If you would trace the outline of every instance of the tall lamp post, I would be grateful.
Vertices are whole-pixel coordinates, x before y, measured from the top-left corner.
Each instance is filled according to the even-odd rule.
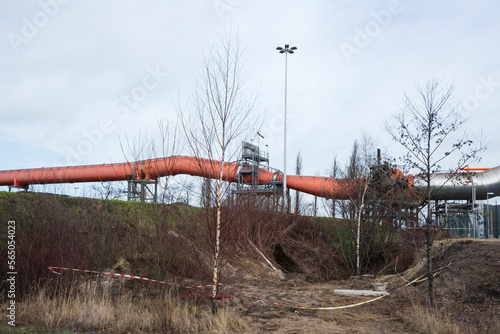
[[[489,199],[490,195],[494,195],[494,193],[492,192],[488,192],[487,195],[487,200],[488,214],[490,225],[490,238],[493,238],[493,227],[492,212],[491,208],[489,204]]]
[[[288,53],[293,54],[297,47],[289,47],[289,44],[285,44],[284,48],[282,47],[277,47],[276,50],[278,50],[280,54],[285,54],[285,89],[284,112],[284,153],[283,188],[283,200],[284,210],[288,210],[287,186],[286,182],[287,168],[286,169],[287,163],[287,57]]]

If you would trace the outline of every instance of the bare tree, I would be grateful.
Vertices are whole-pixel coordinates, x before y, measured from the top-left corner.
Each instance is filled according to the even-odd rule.
[[[302,197],[299,191],[295,191],[295,204],[294,213],[295,215],[299,215],[301,210],[300,208],[301,204],[301,197]],[[302,169],[302,157],[299,151],[296,158],[296,175],[301,175]]]
[[[125,133],[124,139],[120,138],[120,144],[123,155],[130,165],[138,161],[150,159],[154,158],[171,156],[171,159],[163,159],[164,163],[170,165],[165,167],[166,170],[170,169],[171,165],[175,163],[175,155],[180,151],[179,138],[179,128],[178,124],[163,120],[158,118],[157,122],[159,134],[155,135],[151,135],[146,132],[141,131],[131,137]],[[179,201],[175,192],[169,189],[172,177],[167,174],[165,177],[155,180],[160,190],[155,201],[162,203],[170,203]],[[137,175],[131,175],[132,179],[137,179]]]
[[[318,197],[319,196],[315,195],[311,204],[313,208],[312,213],[313,216],[316,217],[318,213]],[[316,171],[315,174],[315,176],[319,176],[320,175],[319,171]]]
[[[101,182],[101,186],[94,185],[92,188],[96,194],[98,198],[106,200],[115,199],[119,199],[122,195],[123,191],[123,187],[115,185],[114,182]]]
[[[365,169],[363,172],[364,178],[364,182],[362,187],[361,196],[359,203],[357,215],[357,223],[356,246],[356,272],[359,277],[361,273],[360,258],[361,258],[360,252],[361,230],[361,223],[362,215],[365,203],[365,199],[371,179],[367,165],[365,163]]]
[[[361,257],[360,251],[361,237],[361,224],[365,203],[366,196],[372,179],[370,166],[371,167],[373,160],[372,156],[374,151],[372,140],[364,133],[362,140],[360,151],[356,141],[353,149],[353,153],[348,169],[352,173],[359,175],[358,182],[359,183],[358,188],[360,190],[356,201],[352,201],[356,208],[357,212],[356,221],[357,219],[356,248],[356,272],[358,276],[361,274],[361,265],[360,261]]]
[[[322,200],[324,209],[330,217],[334,218],[336,217],[337,209],[337,201],[338,200],[334,199],[323,198]],[[340,174],[340,165],[339,167],[337,156],[335,156],[330,170],[327,170],[327,173],[332,176],[330,177],[337,178]]]
[[[358,276],[361,270],[361,251],[360,247],[361,241],[361,223],[364,218],[365,197],[370,183],[370,156],[371,140],[364,134],[361,144],[356,140],[353,145],[349,160],[344,170],[338,171],[337,163],[335,158],[333,173],[342,175],[344,179],[339,179],[339,184],[347,190],[352,190],[353,186],[356,190],[348,200],[339,200],[334,203],[338,206],[341,217],[345,219],[349,227],[348,231],[350,234],[350,242],[345,245],[341,245],[341,250],[344,256],[348,261]],[[351,225],[356,222],[356,226]],[[342,235],[338,237],[342,240]]]
[[[341,175],[348,180],[358,180],[356,186],[359,191],[357,191],[358,196],[351,198],[348,200],[338,202],[340,214],[342,218],[347,219],[357,219],[358,215],[358,209],[359,209],[363,185],[362,179],[366,170],[365,165],[365,161],[363,158],[362,151],[359,143],[357,139],[354,142],[349,160],[344,170],[341,171]],[[348,187],[347,183],[345,186]]]
[[[142,131],[140,131],[131,137],[127,134],[125,134],[123,141],[120,137],[120,145],[122,153],[125,157],[128,162],[133,162],[146,159],[150,159],[155,155],[155,151],[154,138],[147,133]]]
[[[159,139],[159,143],[156,143],[154,147],[153,152],[157,157],[159,154],[163,157],[172,157],[171,159],[165,160],[164,164],[175,164],[175,157],[182,148],[179,140],[180,134],[180,130],[178,122],[173,122],[166,120],[159,119],[157,121],[160,134]],[[159,202],[164,203],[169,203],[170,198],[170,203],[178,201],[176,197],[176,193],[171,191],[172,180],[174,180],[174,177],[167,175],[159,180],[160,196]],[[164,166],[168,169],[172,166]]]
[[[217,313],[217,306],[216,302],[219,278],[219,266],[222,210],[224,195],[229,188],[223,177],[224,167],[225,162],[232,158],[232,154],[236,153],[235,140],[245,132],[255,120],[250,117],[255,105],[255,94],[246,95],[243,90],[248,78],[243,73],[244,58],[239,39],[230,32],[219,38],[219,45],[211,45],[201,64],[201,71],[197,74],[196,88],[191,103],[187,106],[188,110],[179,110],[179,115],[182,120],[182,128],[186,137],[186,142],[193,155],[199,158],[199,167],[205,169],[207,175],[217,176],[216,181],[212,183],[216,213],[215,224],[207,217],[207,223],[215,232],[213,254],[213,271],[212,312]],[[210,163],[207,167],[207,160],[202,161],[201,158],[207,158]]]
[[[457,169],[477,159],[478,154],[485,149],[481,140],[476,144],[469,138],[468,134],[463,128],[465,121],[464,116],[458,108],[451,103],[451,97],[454,89],[453,85],[446,86],[442,84],[442,80],[434,80],[427,81],[424,87],[417,85],[417,100],[412,99],[409,95],[404,95],[403,103],[395,117],[395,124],[384,123],[386,130],[395,141],[404,147],[406,154],[400,158],[405,167],[416,173],[415,180],[419,180],[425,184],[423,198],[428,210],[425,217],[426,239],[426,253],[428,277],[428,289],[430,306],[435,307],[435,300],[433,282],[435,277],[431,274],[433,270],[432,256],[431,252],[434,239],[432,226],[433,222],[431,212],[431,200],[435,192],[440,191],[431,186],[433,174],[441,169],[441,165],[445,160],[454,157]],[[449,175],[451,179],[455,169]]]
[[[200,203],[201,207],[208,208],[213,206],[213,195],[212,193],[214,188],[212,185],[212,179],[208,178],[203,178],[201,182],[201,188]]]
[[[397,175],[391,172],[389,165],[380,165],[375,158],[377,150],[373,139],[364,134],[360,141],[356,140],[353,144],[352,151],[345,169],[338,171],[338,167],[334,174],[343,176],[343,179],[339,179],[339,184],[351,193],[348,199],[335,201],[338,212],[348,226],[348,231],[350,239],[349,244],[343,245],[341,251],[350,264],[354,272],[359,276],[362,272],[364,267],[369,268],[381,253],[376,253],[373,249],[379,249],[382,240],[391,233],[395,232],[393,217],[398,216],[391,211],[391,215],[383,214],[397,208],[390,202],[395,200],[400,191]],[[334,166],[338,166],[336,160]]]

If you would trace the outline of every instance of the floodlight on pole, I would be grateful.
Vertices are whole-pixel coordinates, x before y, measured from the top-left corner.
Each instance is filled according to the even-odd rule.
[[[489,216],[490,226],[490,238],[493,238],[493,227],[492,212],[491,207],[489,205],[489,199],[490,195],[494,195],[494,193],[492,192],[488,192],[487,195],[487,204]]]
[[[297,47],[289,47],[289,44],[286,43],[284,47],[277,47],[276,50],[278,50],[280,54],[285,54],[285,89],[284,112],[284,155],[283,178],[283,200],[284,210],[287,210],[288,206],[287,187],[286,181],[287,169],[286,167],[287,163],[287,57],[288,53],[293,54]]]

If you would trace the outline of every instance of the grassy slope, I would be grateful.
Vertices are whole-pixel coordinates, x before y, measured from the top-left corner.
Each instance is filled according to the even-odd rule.
[[[212,247],[212,234],[213,211],[189,206],[181,203],[167,205],[81,198],[39,193],[16,193],[0,192],[0,217],[2,232],[7,228],[5,222],[12,219],[17,222],[18,255],[20,270],[25,274],[22,278],[28,280],[40,279],[48,275],[47,266],[79,267],[97,270],[112,269],[156,277],[166,277],[171,276],[205,280],[210,278],[210,271],[207,267]],[[302,217],[260,210],[249,207],[239,207],[226,212],[222,236],[226,251],[223,257],[232,262],[238,255],[261,259],[249,241],[256,245],[265,256],[281,265],[285,271],[296,271],[320,281],[347,277],[354,259],[355,223],[324,218]],[[398,245],[393,242],[393,234],[376,226],[364,226],[362,263],[365,271],[377,271],[391,263],[391,259],[398,255]],[[1,240],[0,252],[5,252],[6,240]],[[399,258],[399,263],[405,266],[409,264]]]

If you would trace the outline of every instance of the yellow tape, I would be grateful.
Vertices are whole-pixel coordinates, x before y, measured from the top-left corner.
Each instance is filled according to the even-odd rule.
[[[297,307],[297,309],[301,309],[322,310],[333,310],[349,308],[366,304],[379,300],[389,295],[383,295],[369,300],[357,303],[343,306],[327,307],[314,307],[316,308],[308,307]],[[421,276],[399,288],[394,291],[395,292],[403,288],[418,282],[425,275],[421,275]]]
[[[424,281],[427,280],[428,280],[428,276],[426,277],[421,279],[417,281],[415,281],[415,283],[419,283]],[[436,277],[440,272],[440,271],[435,273],[431,276]]]
[[[383,295],[376,298],[365,301],[359,303],[348,305],[343,306],[327,307],[295,307],[298,309],[321,310],[333,310],[349,308],[362,305],[365,304],[370,303],[374,301],[378,300],[387,296],[388,295]]]

